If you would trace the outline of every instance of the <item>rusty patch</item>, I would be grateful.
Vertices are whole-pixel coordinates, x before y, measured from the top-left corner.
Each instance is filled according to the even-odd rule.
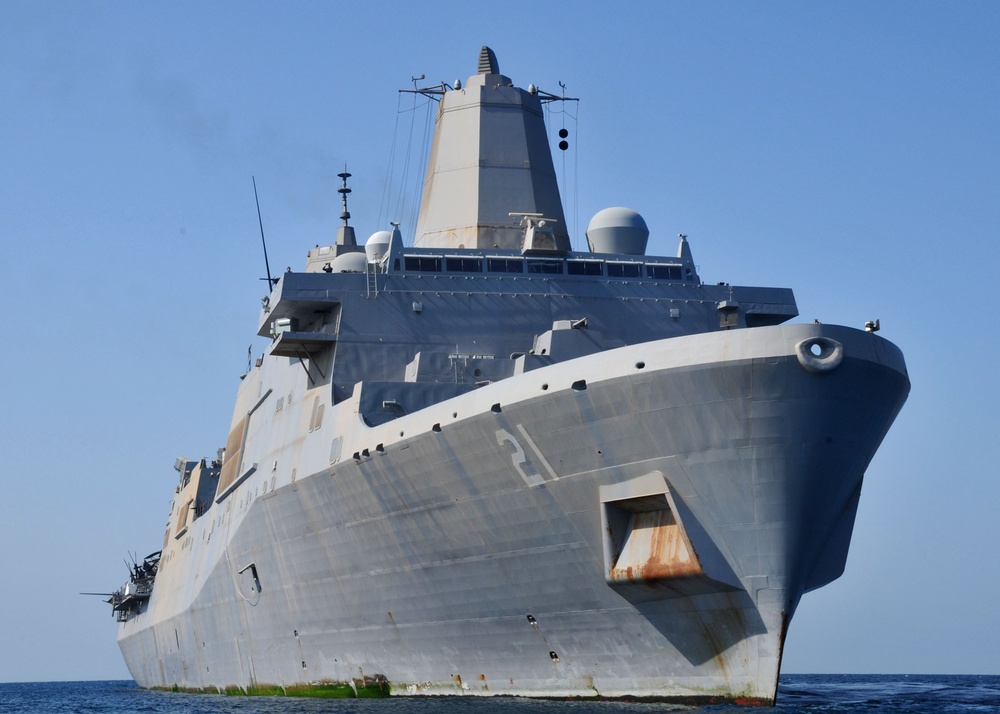
[[[627,536],[609,577],[612,581],[625,582],[636,582],[704,575],[704,571],[685,533],[670,511],[665,509],[630,514]]]

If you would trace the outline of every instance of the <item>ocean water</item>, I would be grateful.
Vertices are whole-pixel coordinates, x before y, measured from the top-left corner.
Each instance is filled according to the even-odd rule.
[[[717,706],[695,707],[665,704],[577,701],[542,701],[512,698],[456,698],[365,700],[328,700],[281,697],[231,697],[220,695],[186,694],[140,690],[132,681],[29,683],[0,683],[0,714],[111,714],[140,712],[150,714],[382,714],[628,714],[656,714],[660,712],[733,712],[737,714],[760,714],[776,711],[781,714],[844,713],[927,714],[981,712],[1000,712],[1000,676],[941,675],[782,675],[779,686],[779,701],[776,709]]]

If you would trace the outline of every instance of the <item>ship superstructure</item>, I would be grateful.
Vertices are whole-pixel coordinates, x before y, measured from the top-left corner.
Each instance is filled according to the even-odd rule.
[[[257,334],[270,340],[265,355],[242,377],[228,440],[215,461],[178,459],[179,480],[162,549],[146,593],[120,612],[119,643],[131,674],[142,687],[243,691],[606,697],[774,702],[785,632],[802,594],[838,578],[844,567],[865,469],[906,397],[909,384],[901,352],[871,330],[787,322],[798,314],[790,289],[702,284],[684,236],[674,257],[645,256],[648,228],[638,212],[605,208],[589,223],[585,253],[571,250],[542,117],[543,91],[516,88],[484,47],[476,74],[462,86],[423,89],[440,103],[414,245],[405,247],[398,225],[358,246],[347,210],[335,244],[310,250],[305,271],[283,273],[262,307]]]

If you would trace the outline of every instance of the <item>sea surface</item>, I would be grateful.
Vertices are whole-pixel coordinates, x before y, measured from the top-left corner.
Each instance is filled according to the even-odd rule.
[[[248,697],[144,691],[130,681],[105,681],[34,683],[0,683],[0,714],[116,714],[120,713],[177,714],[458,714],[653,714],[660,712],[733,712],[737,714],[848,713],[924,714],[982,712],[1000,712],[1000,676],[945,675],[782,675],[779,685],[779,701],[776,709],[723,706],[696,707],[645,703],[573,701],[542,701],[514,698],[481,699],[465,697],[422,699],[344,700],[303,699],[287,697]]]

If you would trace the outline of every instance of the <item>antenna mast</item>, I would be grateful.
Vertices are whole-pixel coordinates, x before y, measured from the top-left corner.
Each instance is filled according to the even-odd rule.
[[[340,193],[342,198],[342,211],[340,215],[343,225],[338,230],[336,242],[337,246],[356,246],[357,243],[353,227],[350,226],[348,222],[351,216],[348,210],[347,199],[352,190],[347,185],[347,179],[351,177],[351,173],[347,172],[346,163],[344,172],[337,174],[342,180],[342,187],[338,189],[338,193]]]
[[[262,241],[262,244],[265,261],[266,274],[267,274],[268,287],[269,291],[276,281],[272,280],[270,273],[263,228],[255,180],[255,176],[252,176],[253,186],[254,186],[255,200],[257,209]]]

